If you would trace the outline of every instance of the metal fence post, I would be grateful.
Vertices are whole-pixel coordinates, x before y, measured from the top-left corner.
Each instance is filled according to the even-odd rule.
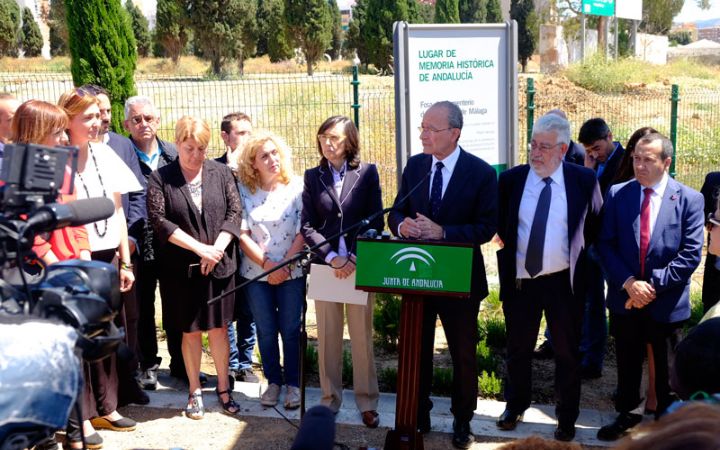
[[[526,104],[527,116],[527,128],[526,133],[527,139],[526,144],[527,142],[528,146],[532,139],[532,131],[534,124],[534,109],[535,111],[534,96],[535,92],[534,85],[534,78],[528,78],[527,81],[526,96],[527,100]],[[525,148],[526,152],[528,147]]]
[[[359,109],[361,106],[359,103],[359,87],[358,66],[353,64],[352,71],[353,78],[351,82],[353,89],[353,103],[351,106],[354,111],[354,121],[358,131],[360,127],[359,120]]]
[[[678,104],[680,100],[679,95],[679,87],[676,83],[671,86],[671,107],[670,138],[672,142],[674,151],[673,150],[672,160],[670,168],[670,176],[674,178],[676,174],[675,170],[677,149],[677,132],[678,110]]]

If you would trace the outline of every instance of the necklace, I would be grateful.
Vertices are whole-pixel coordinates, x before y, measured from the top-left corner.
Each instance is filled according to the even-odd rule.
[[[96,159],[91,146],[88,142],[88,151],[92,159],[98,179],[100,183],[102,190],[103,197],[107,197],[106,189],[105,188],[102,177],[99,171]],[[108,219],[104,219],[104,229],[101,233],[98,224],[99,221],[93,222],[94,229],[99,237],[102,238],[106,235],[108,228]],[[82,174],[78,170],[77,174],[79,178],[83,188],[86,194],[87,198],[91,198],[88,188],[83,178]]]

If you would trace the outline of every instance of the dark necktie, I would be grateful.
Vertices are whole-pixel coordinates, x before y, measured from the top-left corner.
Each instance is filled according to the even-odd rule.
[[[645,261],[648,249],[650,237],[650,200],[653,193],[654,192],[652,188],[646,188],[643,190],[644,196],[641,207],[640,222],[640,254],[639,252],[640,260],[640,273],[642,279],[644,277]]]
[[[440,210],[442,197],[442,188],[443,182],[442,169],[445,165],[441,162],[439,160],[436,164],[436,168],[434,174],[432,183],[430,199],[430,203],[432,219],[437,219]]]
[[[531,277],[534,277],[542,271],[544,246],[547,222],[551,200],[551,184],[552,180],[549,176],[542,179],[546,184],[540,194],[530,232],[526,256],[525,267]]]

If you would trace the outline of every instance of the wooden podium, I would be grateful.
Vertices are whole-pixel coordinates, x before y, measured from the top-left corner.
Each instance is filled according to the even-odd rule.
[[[395,428],[387,433],[384,449],[423,449],[423,437],[417,430],[417,418],[420,375],[420,356],[422,336],[423,300],[426,296],[468,297],[470,293],[473,253],[473,245],[433,241],[358,239],[356,287],[361,290],[402,294],[400,326]]]

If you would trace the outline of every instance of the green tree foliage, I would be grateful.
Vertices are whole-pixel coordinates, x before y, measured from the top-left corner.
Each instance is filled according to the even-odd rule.
[[[20,23],[20,9],[15,0],[0,0],[0,56],[12,56],[16,57],[18,54],[18,46]]]
[[[155,39],[163,48],[167,56],[171,58],[174,64],[177,64],[180,56],[187,45],[190,35],[184,9],[184,0],[157,0]]]
[[[22,16],[23,22],[21,30],[21,46],[26,57],[36,57],[41,54],[43,45],[43,40],[40,29],[34,18],[31,10],[27,7],[22,10]]]
[[[133,32],[136,40],[138,56],[145,57],[150,56],[151,46],[151,38],[148,21],[142,12],[131,0],[127,0],[125,6],[131,18]]]
[[[64,0],[56,0],[51,2],[49,14],[49,32],[50,50],[51,56],[63,56],[68,54],[69,41],[67,25],[65,15],[65,5]]]
[[[486,14],[485,23],[500,23],[504,22],[501,9],[500,0],[488,0],[486,7]]]
[[[365,23],[361,33],[366,43],[369,62],[373,64],[382,72],[391,72],[393,68],[393,63],[392,59],[393,51],[392,35],[393,31],[393,22],[398,21],[413,21],[416,9],[408,4],[415,0],[399,0],[390,2],[383,0],[368,0]]]
[[[487,0],[461,0],[458,2],[459,10],[460,23],[484,23],[486,20],[486,12]]]
[[[642,32],[653,34],[667,34],[672,26],[672,21],[675,16],[679,14],[683,6],[685,0],[644,0],[642,5],[643,9],[643,19],[639,27]]]
[[[324,52],[330,45],[332,38],[332,19],[330,10],[327,0],[285,0],[285,18],[289,32],[295,39],[304,52],[307,68],[307,74],[312,76],[314,64],[322,57]]]
[[[435,7],[431,4],[423,2],[413,2],[415,7],[414,23],[434,23],[435,19]]]
[[[366,11],[368,2],[368,0],[357,0],[352,10],[352,17],[348,27],[346,42],[346,48],[354,50],[357,56],[363,64],[368,65],[368,52],[365,40],[362,34],[365,24]]]
[[[538,32],[538,25],[537,16],[534,7],[533,0],[511,0],[510,14],[511,18],[517,21],[518,27],[518,56],[522,67],[522,71],[526,72],[527,62],[534,52],[537,40]]]
[[[343,45],[343,34],[341,19],[341,14],[338,6],[336,0],[329,0],[329,5],[332,21],[332,34],[330,54],[331,58],[334,60],[340,59]]]
[[[202,51],[203,57],[210,61],[212,73],[218,75],[222,73],[223,67],[229,59],[237,58],[242,71],[244,57],[254,54],[254,47],[256,4],[254,0],[187,0],[187,16],[189,24],[193,31],[195,45]]]
[[[293,57],[293,44],[286,27],[284,15],[284,0],[261,0],[258,5],[257,22],[259,31],[258,34],[257,54],[268,54],[271,62],[277,62],[287,60]]]
[[[690,32],[686,30],[682,30],[684,31],[679,31],[668,34],[670,44],[675,46],[682,45],[686,45],[692,42],[692,37]]]
[[[460,23],[459,7],[458,0],[437,0],[435,4],[435,23]]]
[[[113,1],[103,0],[65,0],[66,11],[73,11],[67,17],[71,59],[71,70],[74,84],[78,86],[89,83],[100,85],[107,89],[110,94],[112,105],[113,130],[122,130],[124,100],[136,93],[133,78],[137,61],[136,45],[129,16],[118,0]]]

